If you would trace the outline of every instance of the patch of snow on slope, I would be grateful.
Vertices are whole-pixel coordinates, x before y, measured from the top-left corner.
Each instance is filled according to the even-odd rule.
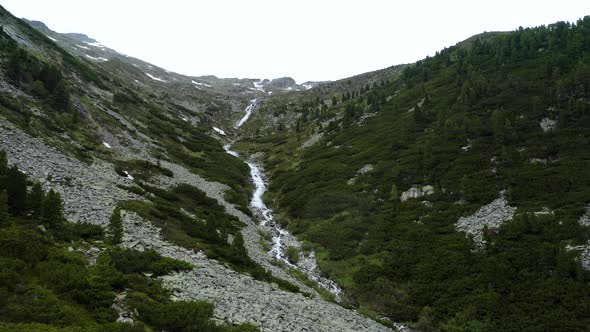
[[[55,42],[58,40],[48,35],[46,35],[46,37]]]
[[[160,78],[154,76],[148,73],[145,73],[147,76],[156,81],[157,81],[161,82],[166,83],[166,81]]]
[[[111,149],[111,145],[109,143],[105,142],[102,143],[106,148]]]
[[[85,44],[95,47],[102,48],[105,46],[98,42],[92,42],[94,43],[84,41]]]
[[[128,179],[133,180],[134,180],[134,177],[127,172],[126,170],[122,171],[125,173]]]
[[[100,57],[96,58],[89,55],[84,55],[88,58],[96,61],[108,61],[109,59],[102,57]]]
[[[225,130],[224,132],[223,130],[216,127],[213,127],[214,130],[221,135],[226,136]]]
[[[308,85],[304,84],[302,85],[304,86],[306,90],[308,90],[312,88],[312,85]]]
[[[89,50],[90,50],[90,48],[82,45],[78,45],[78,43],[76,46],[82,49]]]
[[[196,85],[208,87],[212,87],[211,85],[199,82],[197,82],[193,80],[191,80],[192,83]]]

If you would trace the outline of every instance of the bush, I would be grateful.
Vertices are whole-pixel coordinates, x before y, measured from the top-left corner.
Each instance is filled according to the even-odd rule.
[[[126,249],[115,249],[110,252],[115,266],[118,270],[124,273],[141,273],[143,272],[152,273],[157,276],[168,274],[174,271],[188,270],[192,269],[192,265],[186,262],[166,257],[160,255],[152,249],[142,252]]]

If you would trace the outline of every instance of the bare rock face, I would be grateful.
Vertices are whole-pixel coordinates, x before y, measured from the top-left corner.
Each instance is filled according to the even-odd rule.
[[[509,220],[513,217],[517,209],[508,205],[508,203],[504,196],[504,192],[502,192],[501,197],[482,207],[472,215],[467,217],[461,217],[456,224],[456,231],[464,232],[468,235],[472,235],[476,246],[481,247],[485,244],[483,237],[483,230],[486,225],[490,230],[497,229],[500,225]]]
[[[293,78],[289,77],[284,77],[280,78],[277,78],[272,80],[272,81],[267,85],[272,88],[282,89],[286,89],[290,87],[296,87],[297,85],[296,81]]]

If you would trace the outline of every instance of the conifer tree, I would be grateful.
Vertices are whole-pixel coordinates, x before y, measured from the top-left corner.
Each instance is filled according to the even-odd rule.
[[[0,153],[0,176],[3,176],[7,174],[8,169],[8,165],[7,154],[5,150],[1,150]]]
[[[116,245],[122,243],[123,233],[123,221],[121,216],[121,212],[119,208],[116,208],[112,214],[108,228],[109,236],[109,240],[111,244]]]
[[[24,215],[26,208],[27,186],[26,176],[23,173],[19,171],[15,164],[8,169],[5,180],[6,182],[6,189],[8,196],[8,205],[10,210],[12,214],[17,215]]]
[[[61,225],[65,219],[63,215],[63,207],[61,199],[60,194],[54,191],[55,190],[50,190],[46,196],[43,201],[42,208],[42,212],[41,216],[45,224],[52,227]]]
[[[6,225],[8,221],[9,217],[8,210],[7,198],[7,194],[6,191],[1,191],[0,194],[0,226]]]
[[[41,218],[42,212],[43,202],[45,198],[45,194],[41,185],[39,182],[35,182],[28,196],[28,205],[27,203],[28,208],[31,212],[33,217],[37,218]]]

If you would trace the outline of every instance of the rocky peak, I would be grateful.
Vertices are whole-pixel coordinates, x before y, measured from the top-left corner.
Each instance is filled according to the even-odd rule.
[[[65,33],[62,35],[64,35],[68,37],[82,42],[93,43],[97,43],[97,41],[84,34],[78,33]]]
[[[293,78],[289,77],[281,77],[283,78],[278,78],[271,80],[268,84],[270,87],[275,88],[282,89],[286,89],[290,87],[296,87],[297,85],[296,81]]]

